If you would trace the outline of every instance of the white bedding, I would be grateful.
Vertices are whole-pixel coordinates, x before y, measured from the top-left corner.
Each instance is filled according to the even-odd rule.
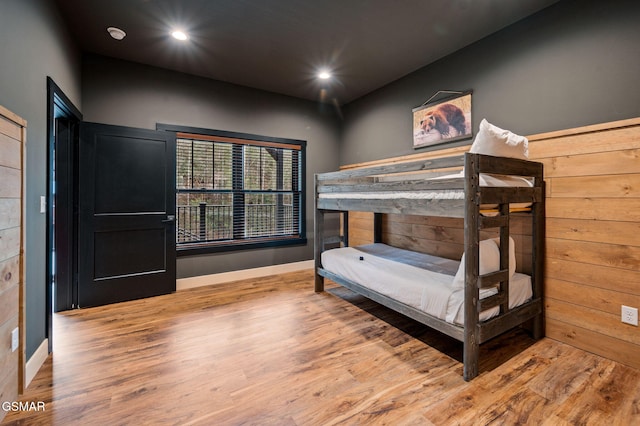
[[[453,274],[435,272],[410,264],[403,263],[378,256],[350,247],[327,250],[321,254],[321,262],[324,269],[377,292],[436,317],[458,325],[464,324],[464,290],[453,286]],[[510,278],[509,293],[509,307],[513,308],[532,298],[531,279],[528,275],[516,273]],[[380,244],[374,244],[362,247],[382,249],[386,252],[393,252],[395,257],[401,257],[409,253],[414,259],[421,254]],[[480,313],[480,320],[484,321],[499,314],[499,308],[495,307]],[[480,290],[480,299],[486,298],[498,292],[495,288]]]

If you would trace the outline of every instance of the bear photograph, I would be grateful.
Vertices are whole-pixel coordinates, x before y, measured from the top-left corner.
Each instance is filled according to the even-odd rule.
[[[457,97],[449,98],[425,105],[413,109],[413,142],[414,148],[419,148],[436,144],[468,138],[472,137],[471,104],[471,93],[467,92],[462,95]]]

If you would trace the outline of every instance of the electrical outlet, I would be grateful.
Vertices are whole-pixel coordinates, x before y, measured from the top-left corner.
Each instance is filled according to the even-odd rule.
[[[16,327],[12,332],[11,335],[11,351],[13,352],[17,350],[19,345],[19,328]]]
[[[622,305],[621,314],[621,321],[624,323],[630,324],[638,327],[638,309]]]

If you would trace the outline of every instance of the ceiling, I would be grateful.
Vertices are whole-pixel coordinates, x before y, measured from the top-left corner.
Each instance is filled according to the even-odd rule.
[[[546,7],[559,0],[213,0],[55,0],[74,38],[83,52],[89,52],[301,98],[341,104],[345,104],[443,57]],[[191,36],[187,42],[180,42],[169,36],[172,28],[181,28]],[[128,35],[121,41],[113,40],[106,31],[111,26],[122,28]],[[315,76],[320,69],[328,69],[335,75],[329,80],[320,80]]]

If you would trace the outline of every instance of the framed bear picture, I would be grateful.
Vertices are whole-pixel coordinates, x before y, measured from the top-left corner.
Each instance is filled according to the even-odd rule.
[[[413,109],[413,145],[415,149],[472,137],[471,91],[465,92],[439,92],[421,106]],[[455,95],[446,97],[433,102],[429,102],[440,93],[455,93]]]

